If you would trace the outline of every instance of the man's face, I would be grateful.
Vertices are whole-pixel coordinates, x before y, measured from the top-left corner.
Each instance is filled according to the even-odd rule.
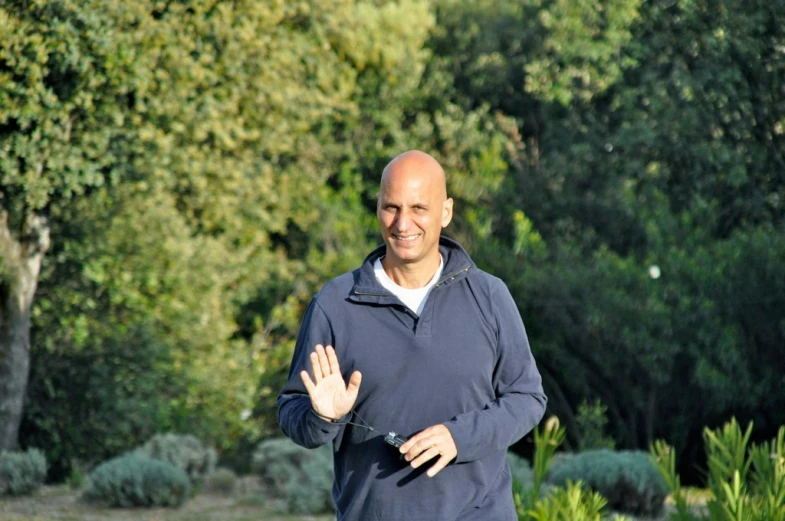
[[[382,183],[377,204],[377,214],[383,239],[387,247],[387,261],[396,266],[415,264],[438,255],[438,244],[441,230],[449,224],[452,216],[452,199],[446,198],[442,179],[426,173],[418,173],[414,168],[401,168],[391,170]]]

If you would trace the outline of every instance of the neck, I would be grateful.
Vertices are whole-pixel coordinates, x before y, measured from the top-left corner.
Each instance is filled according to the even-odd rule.
[[[381,259],[382,267],[389,278],[398,285],[404,288],[414,289],[426,286],[432,279],[438,269],[441,262],[441,257],[437,250],[435,254],[417,263],[393,263],[388,255]]]

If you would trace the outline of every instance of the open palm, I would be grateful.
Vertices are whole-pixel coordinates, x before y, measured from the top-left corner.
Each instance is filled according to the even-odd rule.
[[[331,419],[341,418],[350,412],[357,398],[361,381],[361,372],[355,371],[350,377],[348,386],[345,382],[341,373],[339,363],[333,347],[328,345],[325,349],[320,343],[310,355],[311,366],[314,376],[312,380],[307,371],[302,371],[300,375],[304,385],[311,399],[313,409],[318,415]]]

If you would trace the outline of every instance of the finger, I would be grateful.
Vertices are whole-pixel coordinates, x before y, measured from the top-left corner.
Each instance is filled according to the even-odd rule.
[[[444,455],[442,455],[428,470],[425,474],[429,477],[433,477],[446,467],[449,463],[451,459]]]
[[[337,356],[333,347],[329,345],[326,349],[326,354],[329,365],[329,367],[331,374],[341,374],[340,369],[339,362]]]
[[[315,385],[307,371],[301,371],[300,376],[303,383],[310,397],[314,398],[313,397],[315,393]]]
[[[322,380],[322,373],[321,366],[318,355],[315,351],[310,355],[310,359],[312,367],[312,371],[314,376],[314,380],[317,386]]]
[[[416,444],[430,436],[430,432],[431,428],[430,427],[413,436],[406,441],[399,449],[402,454],[408,453]],[[422,451],[422,448],[418,453]]]
[[[432,447],[437,446],[436,440],[432,437],[423,438],[412,446],[409,449],[405,454],[405,459],[408,461],[412,461],[426,451]]]
[[[428,461],[440,455],[440,453],[437,447],[429,447],[428,449],[421,453],[418,457],[411,461],[411,465],[413,468],[417,468]]]
[[[323,378],[327,378],[330,374],[330,365],[327,356],[323,347],[318,345],[316,350]]]
[[[354,371],[350,377],[349,382],[347,386],[347,391],[350,396],[356,397],[358,394],[360,385],[362,380],[362,374],[358,371]]]

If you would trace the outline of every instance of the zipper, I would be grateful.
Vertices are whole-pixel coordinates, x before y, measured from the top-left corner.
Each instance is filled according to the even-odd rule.
[[[455,278],[463,273],[468,271],[471,267],[471,265],[467,265],[467,266],[460,270],[452,274],[447,276],[441,280],[437,282],[434,286],[434,288],[439,286],[443,284],[444,283],[454,280]]]
[[[471,268],[471,264],[464,267],[464,268],[445,277],[439,281],[434,285],[434,288],[441,285],[445,283],[454,280],[458,276],[467,271]],[[354,294],[356,295],[369,296],[384,297],[393,296],[388,293],[369,293],[365,292],[355,291]]]

